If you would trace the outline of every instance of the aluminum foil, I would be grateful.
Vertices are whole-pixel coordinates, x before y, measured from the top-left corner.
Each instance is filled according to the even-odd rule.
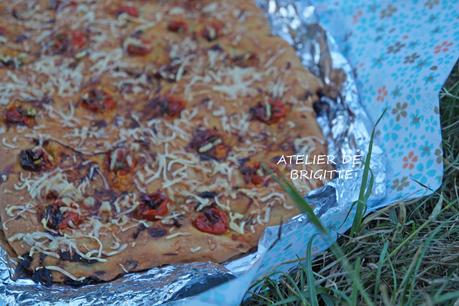
[[[223,264],[207,263],[180,264],[151,269],[145,272],[128,274],[111,282],[84,286],[77,288],[64,285],[54,285],[48,288],[29,279],[18,278],[14,270],[14,264],[3,249],[0,249],[0,301],[10,305],[47,305],[51,304],[94,305],[117,305],[129,303],[155,305],[174,301],[179,302],[240,275],[252,267],[267,249],[271,248],[278,238],[279,226],[268,227],[259,243],[257,251]],[[324,83],[333,86],[336,81],[334,75],[338,70],[344,73],[345,79],[337,96],[333,98],[323,96],[315,108],[318,114],[318,120],[328,144],[329,154],[336,156],[366,154],[368,147],[372,125],[359,102],[357,90],[352,74],[352,69],[331,38],[320,25],[314,13],[315,8],[306,1],[284,0],[257,0],[257,4],[267,13],[274,34],[281,36],[295,48],[305,66],[322,79]],[[362,170],[358,170],[357,179],[334,179],[321,188],[313,191],[305,198],[316,207],[315,211],[324,222],[329,214],[345,212],[351,210],[353,201],[357,199],[360,186]],[[371,161],[371,166],[375,181],[372,195],[369,202],[385,197],[385,169],[383,152],[378,146],[374,146]],[[297,226],[305,226],[308,222],[306,216],[300,215],[282,225],[282,233],[286,235],[296,230]],[[350,164],[337,164],[337,170],[349,169]]]

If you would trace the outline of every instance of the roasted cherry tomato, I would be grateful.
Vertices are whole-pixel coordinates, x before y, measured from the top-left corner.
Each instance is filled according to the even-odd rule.
[[[70,48],[70,40],[67,34],[63,33],[59,33],[54,36],[52,43],[50,47],[50,51],[54,54],[65,54]]]
[[[145,111],[145,115],[151,118],[165,117],[174,118],[178,117],[185,107],[185,101],[177,97],[171,96],[160,96],[152,99],[147,105]]]
[[[230,146],[226,145],[223,140],[219,133],[215,130],[205,129],[199,129],[195,131],[195,132],[191,141],[189,145],[192,149],[196,150],[199,155],[204,159],[212,159],[220,161],[225,159],[228,155],[230,150]]]
[[[71,41],[74,51],[77,51],[84,48],[86,46],[87,40],[86,34],[80,31],[72,31],[71,34]]]
[[[136,167],[136,162],[135,160],[127,149],[123,148],[117,148],[110,152],[107,159],[108,163],[108,166],[110,170],[115,172],[119,172],[122,174],[127,173],[131,170]]]
[[[81,100],[83,107],[94,112],[100,113],[112,110],[116,107],[116,103],[112,95],[107,91],[103,89],[97,88],[91,88],[84,94]]]
[[[186,10],[196,10],[202,7],[203,1],[201,0],[186,0],[181,2],[181,6]]]
[[[185,107],[185,103],[184,100],[181,99],[173,96],[166,96],[168,103],[166,115],[173,118],[178,117]]]
[[[70,227],[73,228],[77,226],[81,223],[80,217],[77,213],[68,211],[70,212],[64,212],[63,217],[61,223],[60,223],[58,228],[59,230],[63,230]]]
[[[48,228],[59,231],[64,230],[68,228],[73,228],[79,225],[81,222],[80,216],[77,213],[69,211],[62,212],[60,208],[64,205],[60,200],[56,200],[53,204],[47,206],[44,211],[42,218]]]
[[[41,148],[35,148],[33,149],[21,150],[19,156],[19,160],[20,164],[23,169],[28,171],[37,172],[48,169],[52,168],[52,157]]]
[[[116,12],[118,16],[124,13],[132,17],[139,17],[139,13],[137,9],[138,8],[136,8],[132,6],[123,5],[119,7]]]
[[[150,220],[148,221],[153,221],[157,220],[157,217],[166,215],[168,212],[168,207],[169,199],[166,194],[165,195],[161,190],[149,195],[143,194],[140,198],[140,204],[137,209],[135,213],[136,218],[141,219]]]
[[[7,29],[4,27],[0,26],[0,36],[6,36],[7,34]]]
[[[278,122],[282,120],[286,115],[286,108],[284,104],[279,100],[274,100],[266,103],[259,103],[254,107],[250,108],[250,113],[253,119],[258,120],[267,124],[273,124]]]
[[[199,214],[193,222],[193,225],[199,230],[203,232],[219,235],[224,234],[228,229],[229,225],[228,218],[225,212],[215,207],[209,207]]]
[[[24,107],[12,105],[7,108],[4,117],[5,115],[5,122],[8,124],[25,125],[30,126],[32,125],[37,114],[37,110],[33,107],[32,106]]]
[[[144,56],[148,55],[151,51],[152,50],[148,47],[144,45],[136,44],[129,44],[127,47],[127,53],[132,56]]]
[[[67,54],[71,54],[79,51],[85,47],[87,43],[87,38],[85,33],[77,30],[73,31],[70,31],[57,33],[54,37],[50,49],[51,53],[60,55]]]
[[[186,33],[188,30],[188,25],[185,21],[180,19],[175,19],[177,20],[172,20],[168,23],[167,28],[169,31],[177,33]]]
[[[221,36],[223,28],[223,24],[221,21],[215,20],[209,20],[201,31],[200,35],[208,41],[213,41],[217,39]]]
[[[244,181],[248,184],[259,185],[263,183],[264,179],[263,174],[262,176],[260,164],[258,161],[245,161],[242,165],[240,169],[241,174],[243,175]]]
[[[131,56],[144,56],[148,55],[151,51],[151,47],[149,46],[148,42],[140,38],[137,38],[137,37],[127,44],[126,48],[126,52]]]

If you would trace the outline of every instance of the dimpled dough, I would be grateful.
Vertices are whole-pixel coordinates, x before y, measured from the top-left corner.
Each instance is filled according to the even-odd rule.
[[[4,58],[0,63],[1,157],[0,212],[3,232],[0,239],[37,281],[83,284],[95,281],[109,281],[122,274],[168,264],[198,261],[222,262],[254,249],[265,227],[279,223],[299,213],[275,181],[266,174],[260,163],[273,164],[279,156],[306,150],[308,154],[326,154],[326,147],[312,108],[323,83],[302,66],[293,49],[283,40],[271,34],[267,20],[260,9],[251,1],[188,1],[85,1],[51,6],[48,1],[30,1],[30,5],[3,1],[0,7],[0,37],[8,42],[0,45],[0,52]],[[321,186],[321,181],[308,181],[301,184],[302,192]]]

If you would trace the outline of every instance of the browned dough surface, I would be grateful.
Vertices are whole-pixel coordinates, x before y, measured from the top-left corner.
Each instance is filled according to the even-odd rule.
[[[294,50],[283,40],[272,35],[263,13],[250,0],[228,1],[134,1],[129,3],[138,9],[139,17],[116,13],[124,4],[120,1],[100,1],[86,8],[87,13],[75,13],[76,7],[65,6],[53,11],[42,3],[35,13],[55,17],[54,26],[46,35],[46,25],[37,21],[35,31],[43,34],[15,47],[34,54],[19,67],[0,67],[1,142],[0,147],[1,173],[8,179],[0,185],[0,215],[9,251],[30,262],[29,269],[45,281],[49,279],[55,282],[84,282],[88,279],[107,281],[125,273],[173,263],[199,261],[222,262],[251,250],[256,246],[264,228],[296,215],[298,211],[275,182],[266,176],[261,185],[242,176],[242,159],[269,164],[283,154],[326,154],[326,147],[312,108],[322,83],[303,67]],[[215,130],[228,151],[225,157],[207,159],[190,144],[198,129]],[[167,214],[150,220],[140,218],[138,213],[141,194],[151,194],[160,190],[170,198]],[[192,222],[211,207],[218,209],[229,219],[228,229],[221,235],[199,231]],[[45,149],[52,158],[52,166],[35,172],[22,169],[18,158],[22,149]],[[88,40],[82,50],[49,51],[55,33],[81,30]],[[111,109],[95,113],[83,105],[82,95],[94,86],[109,93],[117,105]],[[5,122],[6,112],[11,105],[32,105],[37,112],[31,125],[21,126]],[[59,199],[60,222],[67,211],[77,214],[81,223],[50,230],[45,210]],[[178,115],[158,114],[153,101],[169,96],[186,104]],[[271,118],[276,114],[269,104],[279,100],[287,114],[278,121],[267,124],[254,117],[253,110],[261,102],[263,114]],[[130,169],[115,172],[110,157],[118,147],[128,153],[119,162]],[[11,11],[7,0],[0,9],[7,30]],[[303,193],[318,187],[322,182],[310,181],[298,185]],[[176,32],[170,30],[172,20],[186,23],[186,29]],[[140,44],[149,50],[128,50],[129,44]],[[205,142],[198,149],[207,152]]]

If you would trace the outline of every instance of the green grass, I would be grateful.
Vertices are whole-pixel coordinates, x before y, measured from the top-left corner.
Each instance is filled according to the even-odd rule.
[[[309,244],[305,263],[299,263],[294,272],[282,274],[280,279],[274,280],[267,277],[258,282],[248,293],[245,305],[411,305],[459,305],[459,67],[457,63],[440,94],[441,102],[440,110],[442,126],[443,145],[444,179],[441,187],[430,196],[413,201],[399,203],[383,209],[355,222],[352,231],[341,237],[333,247],[318,257],[312,258]],[[357,201],[357,208],[365,209],[365,201]],[[290,188],[284,184],[284,188]]]

